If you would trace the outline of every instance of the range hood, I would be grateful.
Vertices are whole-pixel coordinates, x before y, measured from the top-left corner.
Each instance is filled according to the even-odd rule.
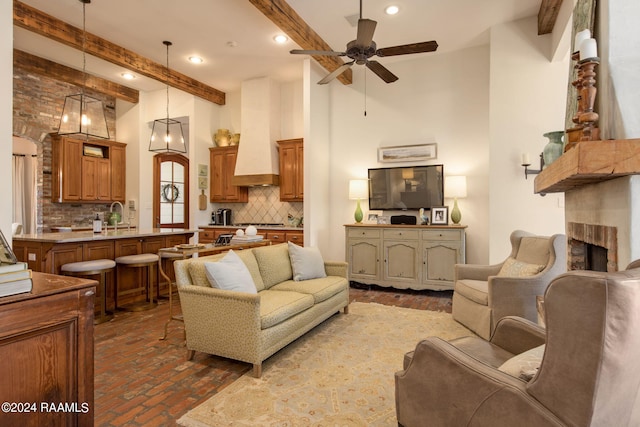
[[[237,186],[263,186],[279,184],[279,164],[276,142],[280,137],[280,93],[279,86],[269,78],[263,77],[242,82],[241,89],[241,139],[239,144],[235,170],[231,183]]]

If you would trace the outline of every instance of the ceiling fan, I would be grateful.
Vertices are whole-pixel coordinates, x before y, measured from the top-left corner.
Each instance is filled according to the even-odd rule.
[[[377,22],[369,19],[362,19],[362,0],[360,0],[360,15],[357,27],[357,38],[348,43],[344,52],[295,49],[289,52],[295,54],[323,55],[332,56],[346,56],[352,60],[345,63],[318,82],[318,84],[327,84],[348,69],[354,64],[365,65],[386,83],[392,83],[399,78],[376,60],[369,60],[374,56],[383,57],[419,53],[432,52],[436,50],[438,46],[436,41],[421,42],[378,49],[375,42],[373,41],[373,37]]]

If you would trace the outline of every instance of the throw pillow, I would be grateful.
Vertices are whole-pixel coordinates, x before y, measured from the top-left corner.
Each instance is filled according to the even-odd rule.
[[[509,359],[501,365],[498,369],[514,377],[529,381],[536,375],[544,355],[545,345],[543,345],[533,348]]]
[[[299,281],[318,278],[322,278],[326,277],[326,274],[324,266],[324,261],[318,247],[301,247],[288,241],[289,250],[289,254],[291,261],[294,281]]]
[[[257,294],[256,286],[247,267],[237,254],[231,249],[219,262],[204,262],[206,275],[212,287],[219,289]]]
[[[498,274],[498,276],[515,277],[521,277],[532,276],[538,273],[544,269],[544,265],[531,264],[525,263],[509,257],[503,264],[501,269]]]

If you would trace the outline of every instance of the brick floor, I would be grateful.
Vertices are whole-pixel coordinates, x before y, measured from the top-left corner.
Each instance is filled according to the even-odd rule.
[[[187,361],[183,338],[182,322],[170,321],[167,340],[159,340],[169,315],[168,302],[162,299],[156,308],[144,312],[117,313],[113,321],[95,326],[95,400],[94,417],[96,426],[175,426],[178,418],[232,383],[251,368],[249,364],[196,352],[193,361]],[[350,291],[351,301],[370,302],[419,309],[451,312],[451,292],[399,290],[365,286],[354,284]]]

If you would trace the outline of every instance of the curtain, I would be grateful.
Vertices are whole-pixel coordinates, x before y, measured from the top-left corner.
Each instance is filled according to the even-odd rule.
[[[37,217],[36,213],[37,207],[37,178],[36,174],[37,168],[37,157],[28,155],[13,155],[13,217],[12,222],[22,224],[22,233],[35,233],[37,226]]]
[[[25,191],[25,156],[21,155],[13,155],[13,217],[12,222],[22,224],[24,229],[26,214]]]

